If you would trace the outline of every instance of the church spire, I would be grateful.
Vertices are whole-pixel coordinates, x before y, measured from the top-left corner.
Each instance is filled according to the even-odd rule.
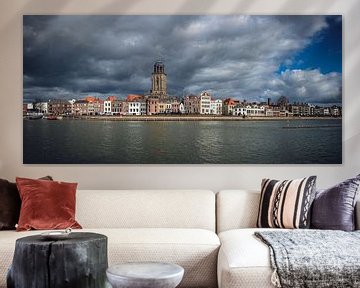
[[[166,81],[167,76],[165,72],[165,66],[162,61],[156,61],[153,67],[152,79],[152,83],[151,96],[161,98],[166,98],[167,96],[167,85]]]

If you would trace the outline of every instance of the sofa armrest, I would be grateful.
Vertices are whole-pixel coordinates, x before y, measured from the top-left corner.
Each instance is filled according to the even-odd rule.
[[[356,221],[355,225],[356,229],[355,227],[356,230],[360,230],[360,199],[356,202],[355,213],[355,223]]]

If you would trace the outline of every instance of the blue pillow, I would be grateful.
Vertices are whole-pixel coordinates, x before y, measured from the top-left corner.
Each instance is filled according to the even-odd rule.
[[[324,190],[317,191],[312,207],[311,222],[311,228],[318,229],[338,230],[351,231],[355,230],[355,207],[357,195],[359,193],[360,179],[360,173],[358,176],[344,181],[334,186]]]

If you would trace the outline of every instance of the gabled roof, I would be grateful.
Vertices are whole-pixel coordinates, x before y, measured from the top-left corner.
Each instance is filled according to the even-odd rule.
[[[62,99],[51,99],[49,102],[49,104],[69,104],[70,106],[70,102],[68,100]]]
[[[127,102],[132,102],[142,100],[144,99],[144,96],[142,95],[132,94],[128,94],[127,98],[126,99]]]
[[[108,96],[106,100],[109,101],[113,101],[117,99],[117,97],[115,96]]]
[[[88,96],[83,99],[89,102],[93,102],[99,99],[96,99],[96,97],[92,96]]]
[[[185,95],[185,99],[197,100],[201,98],[200,97],[196,95],[191,94],[186,96]]]
[[[231,99],[233,98],[228,98],[224,100],[224,105],[236,105],[240,103],[240,102],[239,100]]]
[[[79,99],[81,100],[76,100],[74,104],[85,104],[90,102],[84,99]]]

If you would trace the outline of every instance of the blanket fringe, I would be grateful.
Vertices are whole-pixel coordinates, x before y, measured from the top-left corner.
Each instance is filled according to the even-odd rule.
[[[276,269],[275,269],[272,274],[271,277],[271,283],[276,287],[281,288],[281,284],[279,276]]]

